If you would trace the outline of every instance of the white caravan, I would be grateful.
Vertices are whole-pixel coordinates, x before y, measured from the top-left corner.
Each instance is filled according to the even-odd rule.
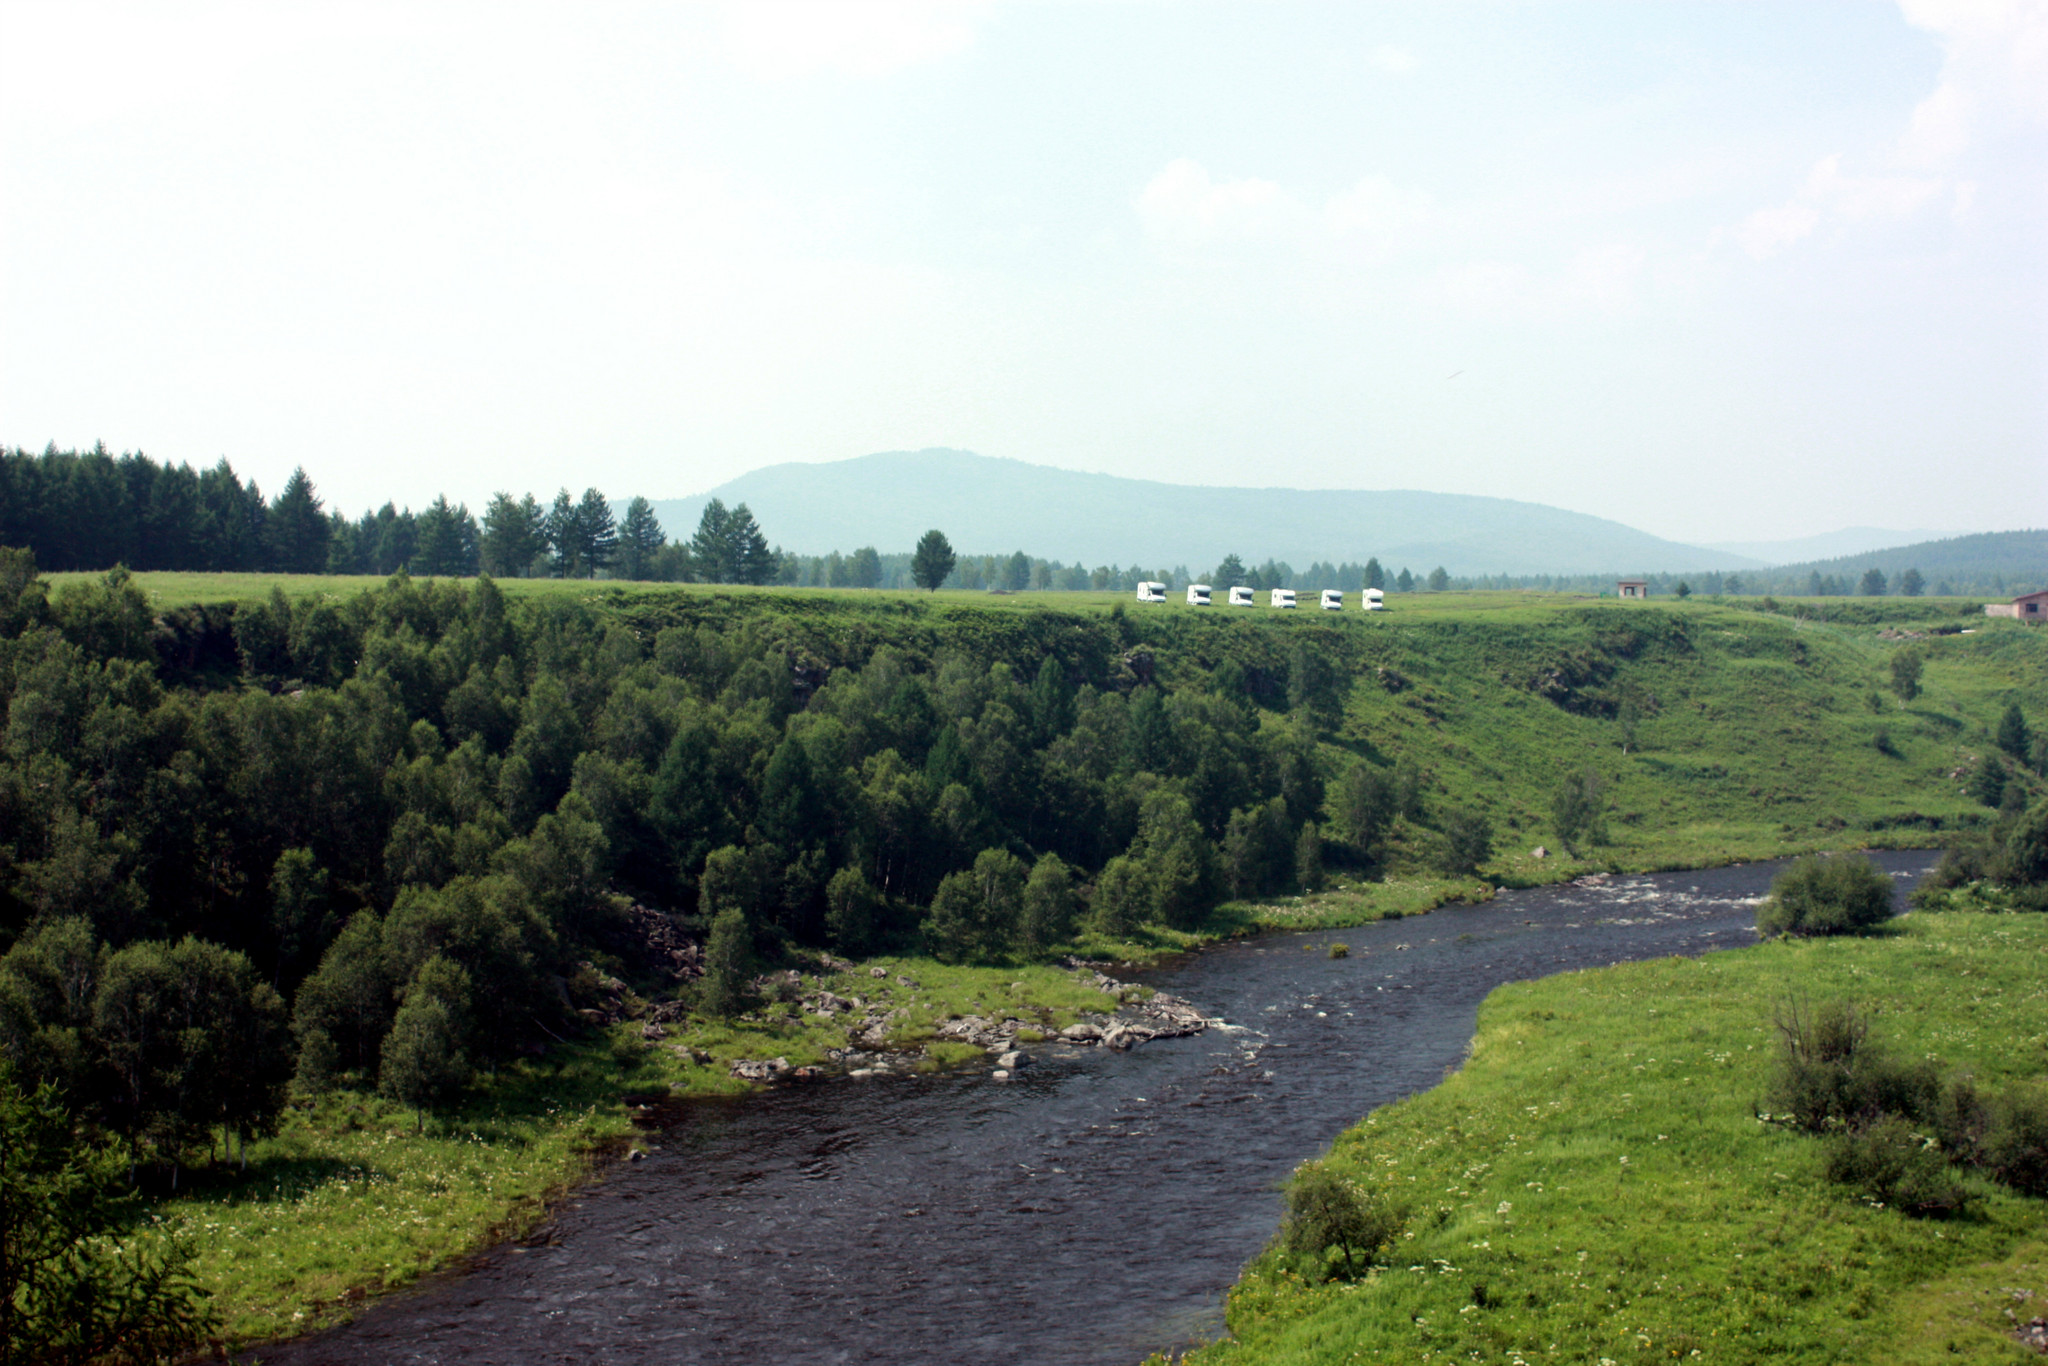
[[[1233,607],[1254,607],[1254,590],[1244,586],[1234,586],[1229,589],[1228,604]]]
[[[1344,606],[1344,595],[1342,590],[1332,589],[1323,589],[1320,595],[1320,605],[1323,610],[1330,611],[1341,611]]]
[[[1385,610],[1383,589],[1369,588],[1363,591],[1363,609],[1367,611],[1374,611]]]
[[[1165,585],[1159,582],[1141,581],[1136,585],[1136,601],[1140,603],[1163,603],[1165,599]]]
[[[1270,606],[1274,608],[1285,608],[1290,609],[1297,607],[1297,594],[1296,590],[1282,588],[1275,588],[1270,591]]]
[[[1211,586],[1202,584],[1190,584],[1186,591],[1186,601],[1189,606],[1206,607],[1211,606]]]

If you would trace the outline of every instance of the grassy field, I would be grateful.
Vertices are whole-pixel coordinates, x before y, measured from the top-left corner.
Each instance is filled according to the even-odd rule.
[[[1855,1000],[1878,1012],[1874,1033],[1907,1058],[1928,1056],[1995,1089],[2048,1070],[2048,919],[1917,914],[1885,938],[1768,943],[1702,958],[1626,965],[1501,987],[1484,1004],[1468,1063],[1434,1090],[1375,1112],[1335,1141],[1330,1160],[1346,1175],[1391,1193],[1409,1212],[1390,1264],[1355,1282],[1313,1283],[1283,1269],[1271,1254],[1255,1262],[1229,1296],[1229,1339],[1188,1356],[1198,1366],[1375,1361],[1642,1363],[1677,1359],[1729,1363],[2024,1361],[2004,1310],[2035,1315],[2048,1291],[2048,1205],[1971,1176],[1977,1202],[1964,1218],[1922,1221],[1872,1203],[1821,1179],[1822,1142],[1757,1119],[1774,1047],[1773,1010],[1788,997]]]

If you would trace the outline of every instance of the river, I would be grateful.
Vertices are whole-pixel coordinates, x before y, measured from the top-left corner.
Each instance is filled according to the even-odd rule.
[[[1498,984],[1569,970],[1752,943],[1754,905],[1783,864],[1760,864],[1504,893],[1491,902],[1339,931],[1273,935],[1219,947],[1141,976],[1229,1025],[1122,1053],[1039,1045],[1034,1064],[1006,1082],[975,1072],[790,1086],[747,1098],[679,1104],[643,1162],[622,1166],[566,1203],[542,1233],[370,1306],[354,1323],[259,1353],[280,1366],[777,1363],[973,1363],[977,1366],[1123,1366],[1218,1335],[1223,1292],[1278,1224],[1278,1182],[1370,1109],[1431,1086],[1463,1057],[1482,998]],[[1874,854],[1904,894],[1936,855],[1912,851]]]

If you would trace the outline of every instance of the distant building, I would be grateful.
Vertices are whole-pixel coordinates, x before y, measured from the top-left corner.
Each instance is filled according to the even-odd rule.
[[[1625,579],[1617,581],[1617,596],[1626,599],[1645,599],[1648,595],[1648,584],[1646,580],[1636,579]]]
[[[1986,616],[2015,618],[2030,624],[2041,624],[2048,621],[2048,589],[2014,598],[2010,603],[1986,604],[1983,609]]]

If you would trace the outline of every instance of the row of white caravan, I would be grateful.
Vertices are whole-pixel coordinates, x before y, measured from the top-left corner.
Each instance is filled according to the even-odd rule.
[[[1136,600],[1140,603],[1164,603],[1166,599],[1166,584],[1144,580],[1136,586]],[[1282,588],[1269,589],[1268,607],[1291,610],[1299,605],[1297,590]],[[1234,607],[1256,607],[1256,590],[1241,585],[1227,589],[1227,605]],[[1189,606],[1207,607],[1212,605],[1213,587],[1203,584],[1190,584],[1186,590],[1186,601]],[[1342,611],[1346,605],[1344,591],[1324,588],[1320,593],[1320,608],[1330,611]],[[1376,587],[1362,590],[1359,605],[1366,611],[1384,610],[1384,592]]]

